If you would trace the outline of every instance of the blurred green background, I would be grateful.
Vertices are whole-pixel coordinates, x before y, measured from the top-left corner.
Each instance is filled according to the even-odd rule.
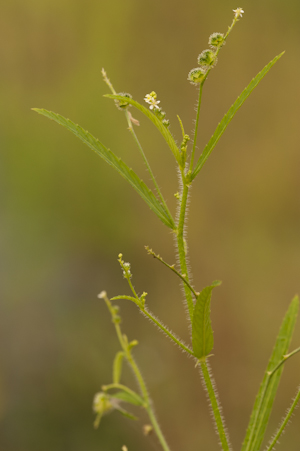
[[[215,355],[211,361],[234,449],[240,448],[256,393],[283,315],[294,293],[299,292],[300,246],[300,154],[299,149],[300,79],[300,2],[295,0],[245,0],[242,4],[221,0],[214,1],[86,0],[11,0],[1,5],[0,28],[0,138],[1,142],[0,165],[1,218],[0,227],[0,449],[4,451],[69,451],[120,450],[125,443],[130,451],[159,449],[154,438],[143,438],[142,426],[147,419],[134,423],[115,413],[104,418],[98,431],[93,430],[92,397],[104,383],[110,383],[112,360],[119,347],[106,306],[95,296],[104,288],[110,296],[129,293],[116,259],[120,251],[132,265],[136,290],[148,292],[148,307],[184,339],[190,340],[179,281],[143,250],[147,244],[171,263],[175,262],[172,236],[127,183],[69,132],[31,111],[30,107],[42,107],[59,112],[90,131],[131,166],[147,183],[150,178],[127,130],[125,119],[110,100],[102,97],[108,91],[100,76],[104,66],[117,91],[129,92],[141,103],[145,94],[155,90],[170,121],[172,133],[181,140],[176,114],[181,116],[188,133],[192,133],[197,90],[186,79],[213,31],[224,32],[233,19],[232,9],[242,6],[246,13],[232,33],[204,89],[198,155],[220,119],[253,76],[278,53],[287,51],[242,107],[193,185],[189,217],[190,260],[197,289],[219,278],[224,284],[213,293],[212,316],[215,339]],[[124,303],[121,310],[124,332],[140,343],[135,352],[155,404],[157,414],[172,450],[216,450],[218,445],[199,375],[193,364],[142,317],[134,306]],[[173,158],[158,132],[138,112],[133,112],[142,125],[136,130],[173,212],[178,179]],[[299,383],[299,357],[286,366],[267,436],[274,431]],[[277,449],[300,450],[299,411]],[[292,348],[300,345],[299,321]],[[125,371],[125,381],[135,386],[130,371]]]

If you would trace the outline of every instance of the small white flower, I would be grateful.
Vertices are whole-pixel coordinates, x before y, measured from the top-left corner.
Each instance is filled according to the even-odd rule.
[[[235,13],[235,18],[243,17],[241,16],[244,14],[244,10],[242,8],[238,8],[235,10],[232,11]]]
[[[150,106],[149,108],[152,110],[154,108],[159,109],[158,103],[159,105],[160,101],[156,100],[156,95],[153,91],[151,94],[147,94],[144,99],[144,101],[151,105]]]

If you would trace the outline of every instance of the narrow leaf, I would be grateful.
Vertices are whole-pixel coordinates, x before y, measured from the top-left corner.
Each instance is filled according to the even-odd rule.
[[[287,354],[296,321],[299,305],[298,297],[296,296],[292,301],[288,310],[283,320],[276,342],[273,352],[270,359],[254,405],[244,442],[243,441],[242,451],[259,451],[266,429],[280,380],[283,369],[283,364],[269,379],[269,373],[273,371],[282,360],[284,355]]]
[[[116,354],[113,365],[113,383],[115,384],[119,384],[121,376],[122,370],[122,366],[124,355],[124,353],[120,351]]]
[[[123,100],[130,104],[136,108],[144,114],[147,118],[151,120],[154,125],[158,128],[171,150],[175,158],[179,165],[181,164],[180,153],[178,148],[172,135],[167,127],[165,127],[160,119],[146,107],[140,104],[134,100],[120,95],[114,95],[108,94],[104,96],[110,98],[117,100]]]
[[[137,420],[138,418],[125,410],[121,408],[116,409],[124,416],[132,420]]]
[[[116,398],[125,402],[138,406],[142,406],[144,405],[144,401],[143,400],[139,395],[132,391],[126,391],[126,392],[122,390],[110,396],[113,398]]]
[[[75,124],[70,120],[58,114],[42,109],[38,109],[34,108],[33,110],[53,120],[66,128],[73,133],[93,150],[111,166],[115,168],[131,185],[138,193],[155,213],[163,223],[172,229],[175,229],[175,225],[173,220],[157,199],[153,193],[139,177],[119,158],[110,150],[105,147],[101,142],[88,132],[83,129],[78,125]]]
[[[278,60],[285,53],[283,52],[274,58],[269,64],[265,66],[263,70],[256,75],[256,76],[244,90],[234,103],[218,125],[213,135],[208,143],[205,148],[199,159],[191,176],[191,180],[193,180],[199,172],[212,151],[216,145],[220,138],[223,133],[238,110],[242,105],[250,94],[271,68]]]
[[[214,341],[213,333],[211,324],[210,311],[210,307],[212,291],[214,287],[218,286],[222,282],[216,281],[212,285],[207,287],[202,290],[197,299],[194,309],[192,325],[192,342],[194,354],[198,359],[208,356],[212,349],[213,349]]]

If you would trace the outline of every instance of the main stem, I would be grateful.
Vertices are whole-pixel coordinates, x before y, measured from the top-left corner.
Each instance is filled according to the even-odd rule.
[[[223,451],[230,451],[230,447],[228,441],[228,440],[222,418],[220,408],[214,388],[214,385],[211,378],[208,367],[206,362],[201,362],[201,367],[204,380],[208,394],[215,421],[216,426],[222,447]]]

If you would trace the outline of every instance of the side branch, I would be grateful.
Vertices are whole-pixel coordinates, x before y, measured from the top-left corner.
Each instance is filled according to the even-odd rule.
[[[197,300],[197,298],[199,295],[199,293],[195,291],[193,287],[190,284],[186,277],[188,275],[183,274],[183,275],[178,272],[175,268],[175,265],[170,265],[161,258],[159,254],[155,254],[153,250],[148,247],[150,246],[145,246],[145,248],[147,251],[149,255],[151,255],[158,260],[176,274],[188,287],[191,291],[195,297]]]

